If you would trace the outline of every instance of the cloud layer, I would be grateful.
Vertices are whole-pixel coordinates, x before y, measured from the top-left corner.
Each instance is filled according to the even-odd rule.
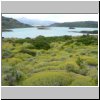
[[[2,16],[13,18],[17,19],[18,18],[23,18],[24,17],[29,19],[33,19],[46,20],[53,21],[62,22],[66,22],[81,21],[98,21],[99,17],[98,14],[2,14]]]

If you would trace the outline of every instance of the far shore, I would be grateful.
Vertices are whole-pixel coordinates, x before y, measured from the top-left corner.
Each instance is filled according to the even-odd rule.
[[[2,29],[2,32],[11,32],[13,30],[9,29]]]

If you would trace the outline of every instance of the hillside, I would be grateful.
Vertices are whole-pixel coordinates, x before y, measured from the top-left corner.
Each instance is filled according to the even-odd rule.
[[[22,17],[22,18],[17,19],[19,22],[31,25],[47,25],[45,26],[50,25],[56,23],[53,21],[42,20],[34,19],[30,19]]]
[[[93,28],[97,28],[98,26],[98,22],[94,21],[81,21],[77,22],[69,22],[59,23],[55,23],[49,26],[63,27],[84,27]]]
[[[15,28],[22,28],[31,27],[31,25],[25,24],[22,23],[12,18],[3,17],[2,15],[2,29],[6,29]]]

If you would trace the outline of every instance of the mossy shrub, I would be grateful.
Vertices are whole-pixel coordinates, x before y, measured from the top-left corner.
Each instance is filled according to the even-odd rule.
[[[9,73],[8,71],[4,77],[4,79],[9,86],[12,86],[16,85],[25,78],[25,76],[23,72],[15,69],[16,68],[11,67],[13,68],[10,68]]]
[[[87,76],[89,76],[93,78],[94,79],[96,84],[98,85],[98,72],[97,68],[92,68],[87,72]]]
[[[10,51],[12,50],[6,49],[2,51],[2,58],[10,58],[14,56],[14,54]]]
[[[96,85],[95,82],[91,77],[87,76],[77,75],[73,81],[70,85],[73,86],[95,86]]]
[[[97,66],[98,65],[98,61],[97,58],[90,57],[86,56],[83,56],[82,58],[88,65]]]
[[[78,73],[79,71],[79,67],[76,63],[72,62],[68,62],[65,67],[67,71]]]
[[[34,75],[22,82],[24,83],[21,85],[30,86],[65,86],[69,85],[72,81],[73,79],[71,74],[70,73],[62,72],[57,71],[59,72],[51,71],[47,72],[49,71],[44,71],[46,72],[41,72],[33,74]]]
[[[23,61],[19,58],[18,58],[12,57],[14,58],[8,59],[8,63],[12,66],[15,66],[17,64],[22,62]]]
[[[23,49],[19,52],[24,53],[26,53],[33,56],[36,56],[36,52],[34,51],[32,51],[28,49]]]
[[[22,53],[21,52],[17,53],[14,57],[15,58],[21,59],[23,61],[32,57],[32,56],[26,53]]]
[[[81,59],[78,55],[76,62],[79,66],[82,66],[83,64],[83,59]]]

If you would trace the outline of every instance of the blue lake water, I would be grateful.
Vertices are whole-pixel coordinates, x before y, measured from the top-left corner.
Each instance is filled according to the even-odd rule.
[[[26,38],[27,37],[34,38],[40,35],[48,37],[51,36],[62,36],[66,35],[75,36],[84,35],[81,33],[77,33],[80,31],[89,31],[98,30],[98,28],[80,28],[70,29],[67,27],[51,27],[48,29],[38,29],[34,27],[30,27],[32,28],[18,28],[10,29],[13,31],[9,32],[2,32],[2,37],[9,38]],[[73,31],[78,31],[76,32],[71,32]]]

